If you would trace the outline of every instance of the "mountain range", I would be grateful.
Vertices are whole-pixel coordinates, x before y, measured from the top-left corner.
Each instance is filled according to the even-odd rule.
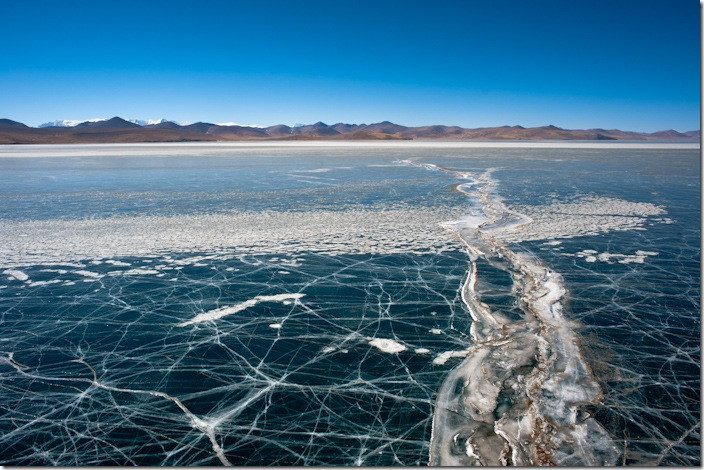
[[[0,119],[0,144],[109,143],[222,141],[263,140],[657,140],[700,141],[700,131],[679,132],[674,130],[667,130],[648,133],[625,131],[614,129],[565,129],[551,125],[536,127],[508,126],[477,128],[464,128],[457,126],[434,125],[414,127],[405,126],[386,121],[370,124],[352,124],[340,123],[329,125],[322,122],[306,125],[287,126],[282,124],[264,127],[199,122],[185,125],[163,119],[158,121],[126,120],[119,117],[103,120],[94,119],[82,122],[63,120],[46,123],[36,128],[8,119]]]

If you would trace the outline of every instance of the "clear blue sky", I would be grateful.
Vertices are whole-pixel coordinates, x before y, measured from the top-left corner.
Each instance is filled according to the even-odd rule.
[[[673,128],[683,131],[699,128],[700,8],[698,0],[667,0],[541,1],[535,0],[387,1],[383,0],[313,1],[37,1],[3,0],[0,15],[3,43],[0,53],[0,116],[35,125],[54,119],[82,119],[118,116],[129,118],[165,118],[181,121],[235,122],[262,125],[325,122],[367,123],[388,120],[407,125],[452,124],[470,127],[520,124],[526,126],[552,124],[569,128],[601,127],[645,131]]]

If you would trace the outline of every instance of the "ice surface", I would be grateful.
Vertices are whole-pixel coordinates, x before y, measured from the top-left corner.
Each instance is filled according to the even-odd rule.
[[[383,146],[164,145],[1,148],[0,170],[0,262],[6,278],[0,291],[0,463],[11,465],[421,465],[429,463],[594,465],[599,463],[700,465],[699,253],[698,154],[689,147],[619,146],[403,145]]]
[[[60,316],[53,317],[49,294],[38,297],[31,317],[6,312],[4,321],[17,327],[6,331],[2,360],[15,371],[6,378],[26,384],[54,384],[62,393],[36,390],[34,397],[43,397],[42,405],[6,387],[3,402],[22,413],[46,416],[41,425],[30,418],[21,429],[2,435],[3,443],[12,442],[13,453],[3,455],[4,462],[118,462],[216,465],[269,461],[291,464],[318,463],[423,463],[426,459],[435,388],[452,364],[441,367],[432,364],[433,357],[448,348],[460,346],[467,325],[457,293],[464,267],[461,252],[420,256],[406,255],[349,255],[342,257],[312,254],[288,276],[306,295],[270,292],[277,286],[276,274],[286,257],[258,256],[224,259],[190,256],[188,265],[176,256],[151,258],[167,274],[178,270],[178,283],[152,275],[106,276],[67,292],[78,299],[75,307],[59,307]],[[74,452],[38,452],[21,444],[30,432],[48,447],[70,438],[67,429],[82,433]],[[432,335],[428,330],[453,325],[460,331],[453,335]],[[83,278],[78,273],[43,273],[63,279]],[[124,442],[116,439],[123,428],[135,436]],[[35,330],[28,335],[20,325],[31,321]],[[126,269],[148,260],[130,258]],[[15,304],[20,297],[7,298],[4,305]],[[69,344],[63,341],[78,333],[79,339]],[[27,290],[23,297],[38,295]]]

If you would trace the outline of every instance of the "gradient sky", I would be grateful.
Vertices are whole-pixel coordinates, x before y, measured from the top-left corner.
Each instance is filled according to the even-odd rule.
[[[700,6],[697,0],[526,1],[522,0],[350,1],[35,1],[5,0],[0,15],[4,41],[0,54],[0,116],[35,125],[55,119],[123,118],[164,118],[180,121],[233,122],[262,125],[325,122],[367,123],[388,120],[406,125],[451,124],[472,127],[521,124],[527,126],[552,124],[568,128],[618,128],[645,132],[671,128],[683,131],[699,129],[700,85]]]

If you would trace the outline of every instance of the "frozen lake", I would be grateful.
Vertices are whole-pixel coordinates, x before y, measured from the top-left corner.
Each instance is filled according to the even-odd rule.
[[[446,465],[554,463],[560,465],[700,465],[700,168],[698,144],[403,142],[399,143],[189,144],[45,146],[0,146],[0,465]]]

